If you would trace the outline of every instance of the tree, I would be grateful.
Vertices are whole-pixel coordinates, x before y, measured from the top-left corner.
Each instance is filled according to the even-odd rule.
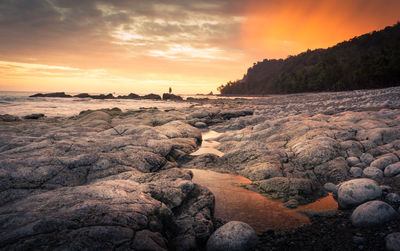
[[[170,86],[169,88],[169,94],[173,93],[172,92],[172,88]]]

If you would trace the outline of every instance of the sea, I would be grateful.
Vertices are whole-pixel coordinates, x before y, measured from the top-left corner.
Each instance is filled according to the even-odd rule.
[[[58,117],[73,116],[78,114],[84,110],[92,110],[118,107],[123,111],[157,107],[159,109],[176,109],[191,106],[193,103],[185,102],[181,102],[149,100],[110,99],[100,100],[102,99],[80,98],[60,98],[38,97],[28,97],[38,92],[0,91],[0,114],[7,114],[14,115],[19,117],[36,113],[42,113],[49,117]],[[183,95],[184,100],[188,97],[207,98],[216,98],[216,96],[198,95]],[[79,93],[68,93],[66,94],[74,95]],[[89,93],[93,95],[97,93]],[[116,96],[120,94],[113,94]]]

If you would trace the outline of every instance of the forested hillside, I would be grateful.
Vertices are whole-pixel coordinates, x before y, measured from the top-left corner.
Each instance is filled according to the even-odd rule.
[[[290,56],[286,59],[272,60],[265,59],[264,61],[255,63],[247,72],[242,79],[222,85],[217,89],[223,94],[249,94],[253,95],[324,91],[335,91],[378,88],[400,85],[400,23],[382,30],[369,33],[338,44],[327,49],[308,50],[296,56]]]

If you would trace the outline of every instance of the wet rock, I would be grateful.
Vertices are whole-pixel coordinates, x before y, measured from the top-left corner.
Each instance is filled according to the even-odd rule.
[[[387,177],[392,177],[397,175],[400,174],[400,162],[398,162],[387,166],[384,170],[384,175]]]
[[[349,171],[352,177],[358,178],[362,176],[363,172],[363,169],[359,168],[361,167],[356,167],[355,166],[351,167],[350,171]]]
[[[381,156],[377,158],[377,159],[372,162],[371,162],[370,166],[373,167],[377,168],[381,170],[383,170],[389,165],[399,161],[398,157],[396,155],[392,154],[388,154]]]
[[[371,166],[366,168],[363,171],[363,176],[369,178],[374,179],[383,177],[383,173],[382,170],[379,169]]]
[[[224,251],[226,250],[237,251],[254,250],[258,242],[258,238],[255,232],[248,224],[241,222],[235,221],[231,221],[221,227],[214,232],[211,236],[207,242],[207,251]]]
[[[293,199],[290,200],[282,204],[284,205],[284,206],[288,208],[297,208],[299,204],[299,202],[297,200]]]
[[[349,208],[357,206],[367,201],[376,199],[380,197],[382,193],[381,189],[375,181],[370,179],[362,178],[363,179],[358,179],[347,181],[343,183],[339,186],[338,193],[338,200],[339,208]]]
[[[388,234],[385,238],[385,245],[387,250],[390,251],[399,251],[400,249],[400,232],[396,232],[394,233]]]
[[[395,219],[398,217],[397,213],[390,205],[386,203],[381,201],[376,200],[374,201],[370,201],[360,205],[354,210],[351,216],[352,224],[357,227],[368,227],[380,225]]]
[[[24,116],[23,118],[29,120],[35,120],[40,119],[44,117],[45,117],[45,115],[41,113],[39,114],[33,114]]]

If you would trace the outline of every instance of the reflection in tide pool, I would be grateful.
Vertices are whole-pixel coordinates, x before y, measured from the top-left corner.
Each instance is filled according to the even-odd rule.
[[[223,174],[207,170],[190,169],[193,173],[193,182],[207,187],[215,196],[216,205],[215,206],[215,217],[228,221],[235,220],[246,222],[250,225],[259,233],[269,229],[280,230],[284,230],[293,229],[306,224],[310,223],[309,219],[295,210],[284,207],[280,201],[272,200],[265,197],[255,192],[237,186],[237,184],[248,184],[252,182],[244,177],[236,175],[227,174]],[[337,205],[330,195],[321,200],[299,208],[303,210],[328,210],[337,209]]]
[[[223,134],[215,131],[209,130],[211,131],[206,132],[202,134],[202,140],[203,140],[200,148],[196,151],[190,154],[195,156],[204,154],[211,153],[220,157],[224,154],[222,152],[216,149],[216,148],[220,143],[216,141],[212,140]]]

